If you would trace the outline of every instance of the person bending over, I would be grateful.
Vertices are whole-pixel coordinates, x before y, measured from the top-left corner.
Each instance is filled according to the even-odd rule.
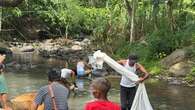
[[[135,96],[136,90],[136,84],[138,83],[132,81],[125,76],[122,76],[120,84],[120,92],[121,108],[123,110],[130,110]],[[137,58],[137,56],[133,54],[134,55],[130,55],[128,59],[124,60],[121,60],[117,62],[122,65],[123,65],[123,66],[134,74],[136,74],[137,71],[139,71],[143,73],[143,77],[140,77],[139,81],[137,82],[142,82],[146,79],[148,78],[149,74],[141,64],[137,63],[138,56]]]

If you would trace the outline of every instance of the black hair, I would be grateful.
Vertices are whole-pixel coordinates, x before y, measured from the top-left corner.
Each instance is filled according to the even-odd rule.
[[[5,68],[4,64],[1,64],[0,62],[0,70]]]
[[[48,80],[52,82],[55,81],[59,81],[61,78],[61,73],[60,69],[54,68],[50,70],[49,69],[48,76]]]
[[[129,60],[133,60],[137,61],[138,60],[138,56],[135,54],[130,54],[128,58]]]

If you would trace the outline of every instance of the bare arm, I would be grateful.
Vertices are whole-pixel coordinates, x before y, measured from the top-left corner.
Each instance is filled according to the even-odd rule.
[[[4,63],[3,62],[5,59],[6,55],[0,55],[0,63]]]
[[[122,65],[126,65],[124,64],[128,61],[126,60],[118,60],[117,62]]]
[[[74,71],[72,69],[71,72],[71,76],[73,83],[76,81],[76,75]]]
[[[31,109],[33,110],[37,110],[38,109],[38,105],[33,101],[33,103]]]
[[[140,82],[142,82],[149,77],[149,73],[147,71],[141,64],[137,64],[137,69],[141,71],[144,75],[144,76],[140,78]]]

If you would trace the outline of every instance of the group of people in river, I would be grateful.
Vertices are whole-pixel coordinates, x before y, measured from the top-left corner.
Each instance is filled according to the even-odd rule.
[[[103,77],[93,78],[90,84],[89,89],[90,93],[93,97],[94,99],[86,103],[81,109],[88,110],[131,110],[131,107],[135,96],[136,90],[136,84],[141,83],[148,78],[149,74],[146,70],[142,65],[138,63],[138,57],[135,55],[129,55],[128,59],[116,61],[130,71],[135,74],[139,71],[143,75],[140,77],[138,82],[134,82],[127,78],[126,76],[122,76],[120,83],[120,104],[110,101],[107,96],[109,91],[111,88],[111,83],[107,78]],[[90,71],[86,71],[85,66],[87,65],[84,61],[80,60],[77,64],[76,66],[76,70],[74,70],[68,69],[67,64],[65,64],[65,67],[61,69],[53,68],[48,71],[48,84],[47,84],[39,89],[35,98],[32,105],[32,110],[38,110],[39,105],[44,104],[44,109],[47,110],[67,110],[69,109],[68,104],[68,98],[69,94],[72,89],[76,88],[76,84],[72,83],[73,84],[69,83],[68,79],[71,79],[73,83],[74,81],[75,83],[75,79],[83,76],[90,75],[88,74],[92,72]],[[0,100],[2,108],[6,110],[10,110],[11,109],[7,104],[7,95],[8,91],[3,72],[4,67],[3,62],[5,59],[5,54],[0,53]]]

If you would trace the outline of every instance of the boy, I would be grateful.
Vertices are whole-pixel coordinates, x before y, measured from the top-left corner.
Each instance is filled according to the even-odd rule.
[[[89,68],[91,68],[82,58],[77,62],[76,70],[77,76],[78,78],[83,77],[85,76],[90,75],[91,71]],[[87,69],[88,67],[88,70],[85,69]]]
[[[107,95],[107,94],[109,91],[111,87],[111,85],[109,81],[107,79],[103,78],[98,78],[94,80],[93,80],[90,86],[90,91],[91,93],[95,99],[94,100],[89,102],[85,105],[84,110],[120,110],[120,106],[117,104],[108,100]]]

